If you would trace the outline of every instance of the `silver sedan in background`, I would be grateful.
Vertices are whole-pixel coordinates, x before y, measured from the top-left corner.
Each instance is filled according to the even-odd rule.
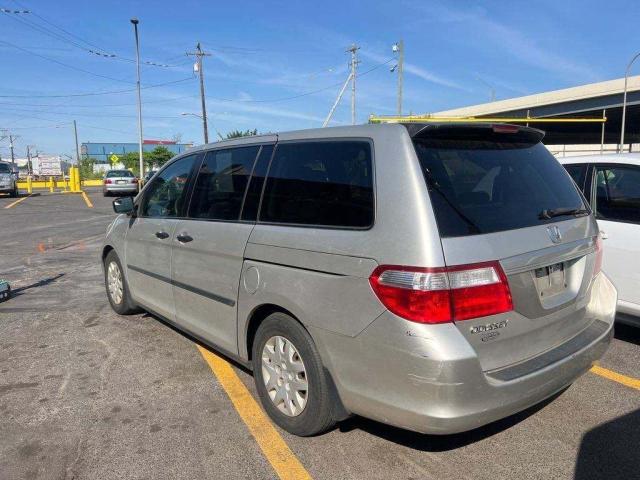
[[[138,191],[138,179],[131,171],[122,169],[124,170],[111,170],[106,173],[103,184],[103,194],[105,197],[112,194],[121,195],[135,195]]]

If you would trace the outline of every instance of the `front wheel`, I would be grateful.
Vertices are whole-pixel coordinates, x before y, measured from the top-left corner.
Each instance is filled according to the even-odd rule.
[[[335,413],[336,406],[331,396],[330,385],[317,349],[310,335],[295,319],[284,313],[276,312],[265,319],[257,330],[252,353],[254,378],[259,397],[263,407],[273,421],[279,426],[290,433],[301,436],[312,436],[330,429],[335,423]]]
[[[138,309],[132,300],[129,291],[128,285],[124,276],[121,264],[117,255],[113,249],[107,255],[104,262],[105,284],[109,302],[113,310],[118,314],[125,315],[137,313]]]

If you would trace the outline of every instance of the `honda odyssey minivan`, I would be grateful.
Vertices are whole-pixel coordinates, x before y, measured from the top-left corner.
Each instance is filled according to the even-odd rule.
[[[115,312],[128,315],[141,307],[253,370],[260,402],[276,424],[296,435],[314,435],[353,414],[422,433],[445,434],[469,430],[525,409],[566,388],[602,356],[611,340],[617,293],[601,270],[602,245],[592,212],[568,174],[542,144],[542,131],[511,125],[436,123],[432,124],[384,124],[329,128],[250,137],[204,145],[174,158],[157,173],[136,198],[115,199],[113,208],[120,214],[108,228],[102,254],[108,298]]]

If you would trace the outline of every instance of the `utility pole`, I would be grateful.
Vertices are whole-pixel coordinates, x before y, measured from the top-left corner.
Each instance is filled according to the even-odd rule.
[[[204,144],[209,143],[208,136],[208,131],[206,107],[204,83],[203,61],[203,57],[212,55],[211,54],[203,51],[199,41],[196,46],[196,52],[187,52],[187,56],[195,56],[197,60],[194,69],[196,69],[199,75],[201,103],[202,113]]]
[[[138,26],[139,20],[133,17],[130,21],[134,27],[136,50],[137,81],[137,94],[138,116],[139,144],[139,178],[144,179],[143,145],[142,120],[141,84],[140,83],[140,62],[139,45]],[[142,183],[138,181],[139,188],[142,188]]]
[[[9,138],[10,152],[12,167],[15,168],[15,167],[14,146],[13,141],[15,137],[11,134],[9,134]]]
[[[401,40],[393,45],[393,51],[397,52],[398,58],[398,62],[396,67],[397,71],[398,78],[397,93],[397,115],[400,116],[402,115],[403,84],[403,76],[404,54],[404,44],[403,40]]]
[[[352,93],[351,98],[351,111],[352,125],[355,125],[356,121],[356,68],[358,63],[361,63],[357,59],[356,51],[360,48],[356,44],[352,44],[352,45],[347,51],[351,53],[351,60],[350,64],[351,70]]]
[[[80,151],[79,147],[78,138],[77,127],[76,120],[73,121],[74,131],[75,140],[76,152],[76,164],[79,168],[80,164]]]
[[[30,149],[30,145],[28,145],[26,146],[27,156],[27,171],[28,175],[32,175],[32,165]]]

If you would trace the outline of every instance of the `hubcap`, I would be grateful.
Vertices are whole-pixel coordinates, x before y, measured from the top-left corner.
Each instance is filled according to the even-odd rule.
[[[308,398],[308,384],[305,366],[301,356],[295,346],[287,338],[280,336],[274,336],[267,341],[262,351],[262,374],[264,383],[270,398],[274,405],[284,414],[291,417],[299,415],[305,408]]]
[[[123,296],[123,288],[122,275],[119,267],[115,261],[111,261],[109,265],[107,271],[107,285],[109,294],[111,299],[114,303],[118,305],[122,302]]]

